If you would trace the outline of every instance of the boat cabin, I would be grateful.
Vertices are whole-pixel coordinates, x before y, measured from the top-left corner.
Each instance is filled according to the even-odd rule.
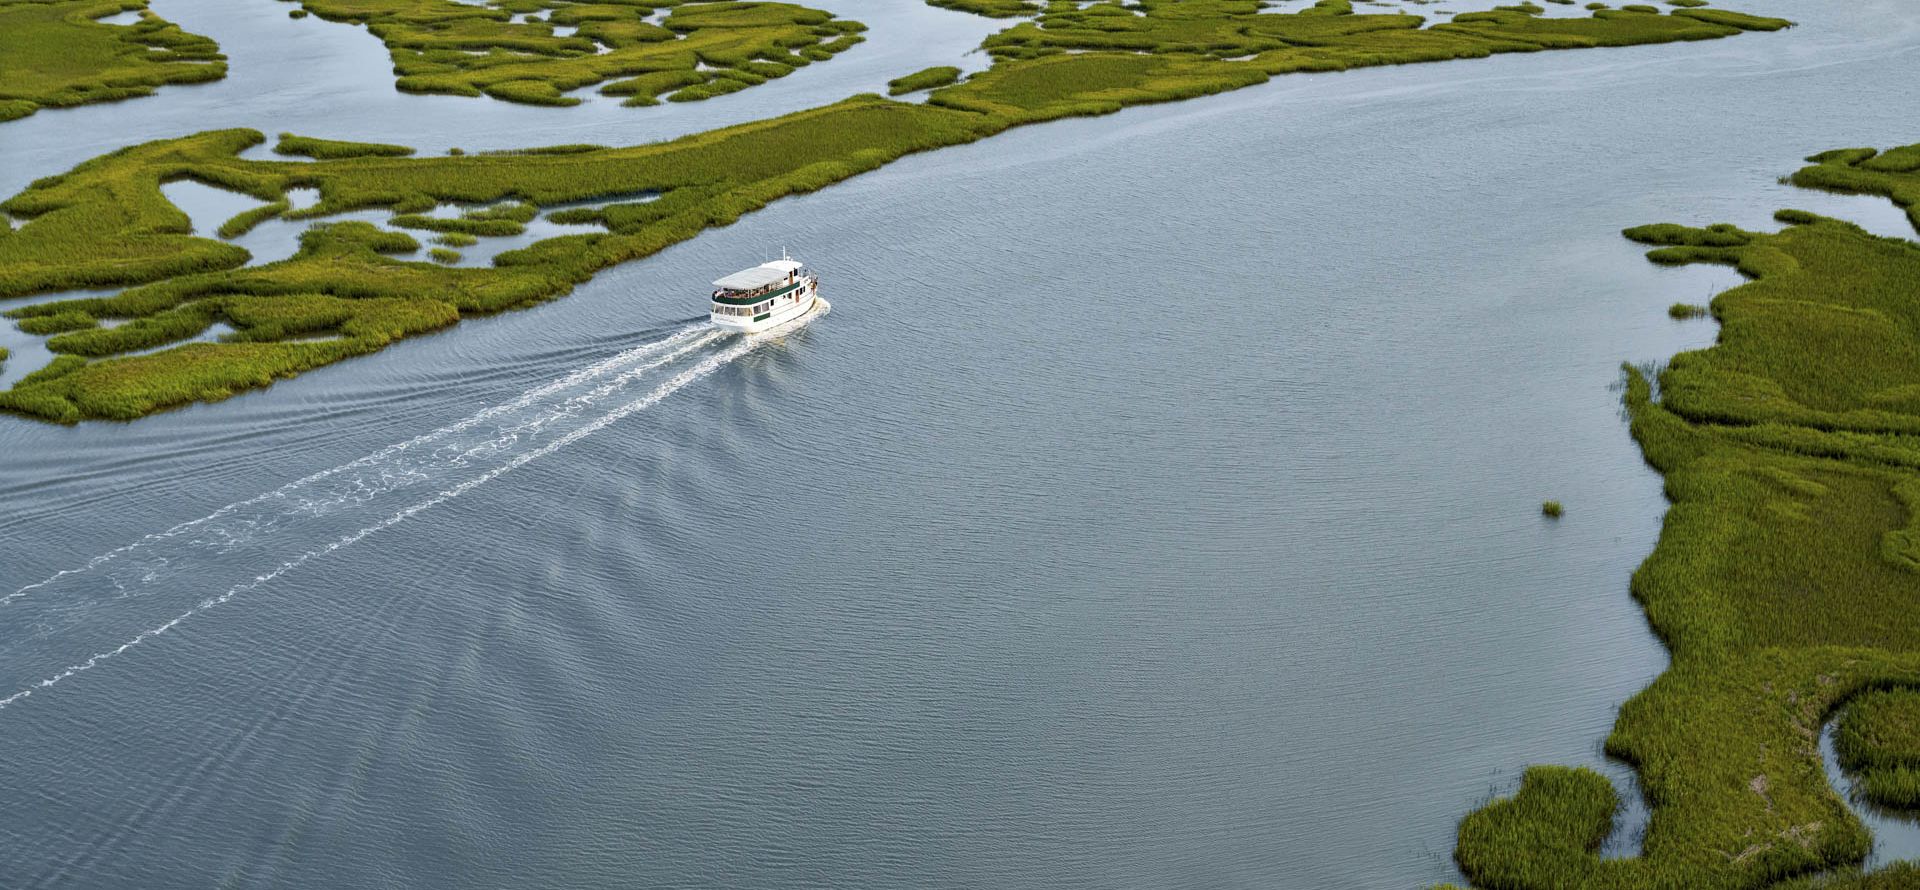
[[[783,259],[770,262],[734,273],[714,281],[712,313],[716,316],[732,316],[755,318],[769,314],[777,307],[797,303],[806,294],[811,278],[801,262]]]

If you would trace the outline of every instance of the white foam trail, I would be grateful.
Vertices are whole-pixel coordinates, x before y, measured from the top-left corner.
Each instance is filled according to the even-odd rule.
[[[68,577],[89,572],[128,554],[168,540],[207,525],[246,508],[278,498],[283,499],[328,478],[378,464],[412,448],[437,441],[532,404],[545,397],[602,376],[638,361],[700,338],[692,345],[700,345],[716,335],[709,324],[697,323],[682,327],[663,339],[629,349],[526,392],[510,402],[487,408],[452,424],[388,446],[349,463],[322,470],[255,497],[229,504],[203,517],[178,524],[162,532],[154,533],[95,557],[79,567],[61,570],[38,582],[27,584],[0,598],[1,607]]]
[[[323,547],[310,550],[251,580],[234,586],[218,596],[209,597],[160,624],[139,633],[113,648],[102,651],[0,699],[0,710],[84,672],[174,628],[193,617],[228,602],[243,593],[259,588],[316,558],[344,548],[483,485],[512,470],[550,454],[649,406],[749,352],[765,340],[745,337],[739,343],[706,358],[642,396],[538,448],[520,454],[505,463],[440,492],[375,523],[338,538]]]

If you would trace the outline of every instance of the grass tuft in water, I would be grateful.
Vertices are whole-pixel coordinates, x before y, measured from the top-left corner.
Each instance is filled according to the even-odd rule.
[[[340,159],[360,157],[401,157],[413,154],[415,149],[404,146],[385,144],[329,140],[306,137],[282,132],[273,149],[274,153],[282,155],[303,156],[319,159]]]

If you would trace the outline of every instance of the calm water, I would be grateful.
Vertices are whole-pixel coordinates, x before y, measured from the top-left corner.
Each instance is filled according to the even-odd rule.
[[[1829,146],[1908,142],[1920,33],[1900,0],[1741,3],[1799,19],[1799,29],[1705,44],[1554,54],[1299,77],[1216,98],[1036,127],[895,164],[606,273],[555,304],[476,322],[229,401],[119,426],[0,423],[0,691],[1,887],[1197,886],[1405,888],[1456,877],[1448,857],[1455,821],[1534,762],[1595,764],[1615,710],[1665,663],[1625,590],[1665,507],[1617,415],[1618,366],[1710,342],[1710,323],[1669,321],[1664,308],[1734,283],[1724,269],[1656,270],[1616,231],[1651,221],[1765,223],[1774,207],[1799,206],[1904,231],[1883,202],[1797,193],[1774,179]],[[380,46],[356,28],[287,20],[282,4],[171,0],[159,12],[220,40],[236,60],[225,83],[0,126],[0,192],[127,141],[232,125],[444,147],[638,141],[831,100],[966,50],[997,25],[908,3],[820,3],[876,26],[863,48],[764,87],[688,107],[558,110],[392,94]],[[833,313],[780,340],[719,339],[695,325],[705,282],[787,246],[823,270]],[[1564,521],[1540,520],[1544,497],[1566,501]],[[1633,851],[1635,813],[1610,851]]]

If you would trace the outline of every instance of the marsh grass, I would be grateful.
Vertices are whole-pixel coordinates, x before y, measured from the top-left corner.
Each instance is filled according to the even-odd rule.
[[[1626,403],[1634,437],[1672,502],[1655,550],[1633,577],[1632,590],[1673,659],[1666,672],[1622,708],[1605,750],[1635,767],[1653,812],[1640,857],[1600,860],[1575,842],[1600,809],[1567,804],[1599,790],[1531,783],[1463,820],[1455,859],[1477,886],[1511,888],[1759,888],[1856,864],[1870,849],[1869,833],[1827,783],[1817,741],[1823,724],[1839,711],[1838,745],[1870,798],[1906,807],[1920,802],[1920,692],[1920,631],[1920,435],[1920,246],[1801,211],[1781,211],[1779,233],[1745,231],[1733,226],[1640,225],[1624,234],[1650,246],[1649,259],[1666,264],[1704,262],[1733,266],[1750,279],[1712,302],[1721,333],[1713,347],[1676,356],[1660,374],[1660,401],[1642,372],[1627,367]],[[1904,160],[1860,174],[1875,153],[1852,150],[1815,157],[1825,174],[1889,191],[1907,187]],[[1835,887],[1912,886],[1839,873]]]
[[[47,383],[61,378],[88,365],[87,359],[78,356],[62,355],[53,358],[47,365],[24,376],[17,385],[29,385]]]
[[[1798,186],[1842,193],[1880,195],[1888,198],[1906,211],[1911,222],[1920,229],[1920,176],[1914,175],[1920,168],[1914,161],[1920,157],[1920,147],[1907,146],[1883,154],[1872,148],[1835,149],[1806,158],[1812,165],[1796,171],[1790,178],[1791,183]]]
[[[113,328],[90,327],[53,337],[47,341],[48,348],[55,353],[99,357],[147,349],[194,337],[206,331],[220,316],[218,303],[201,302],[189,304],[142,318],[138,318]],[[29,317],[23,324],[37,320]]]
[[[95,327],[98,321],[90,315],[80,310],[66,310],[43,315],[21,318],[15,325],[24,333],[43,336],[75,331]]]
[[[601,93],[628,97],[626,105],[653,105],[663,96],[676,101],[693,101],[744,89],[783,75],[811,61],[824,61],[858,43],[863,25],[790,3],[717,0],[645,3],[555,3],[544,19],[513,20],[516,9],[447,0],[302,0],[304,9],[330,21],[362,25],[387,45],[401,91],[493,98],[524,104],[572,107],[582,101],[568,92],[602,83]],[[645,20],[659,7],[671,10],[658,25]],[[564,37],[555,33],[555,25],[577,29]]]
[[[64,107],[150,95],[160,85],[210,82],[226,76],[226,62],[214,40],[187,32],[146,10],[146,0],[10,0],[0,3],[0,122],[25,117],[44,107]],[[107,25],[94,19],[129,10],[141,10],[141,20],[131,25]]]
[[[1708,307],[1681,302],[1677,302],[1670,305],[1668,309],[1668,315],[1675,320],[1685,320],[1703,317],[1709,314]]]
[[[401,157],[413,154],[415,149],[404,146],[387,144],[329,140],[305,137],[283,132],[272,150],[275,154],[305,156],[317,159],[340,159],[362,157]]]
[[[1798,878],[1774,885],[1774,890],[1909,890],[1920,885],[1920,864],[1909,862],[1891,862],[1868,872],[1858,868],[1846,868],[1819,875]]]
[[[261,223],[287,212],[291,207],[290,202],[283,198],[264,205],[244,211],[227,220],[218,228],[217,233],[220,238],[231,239],[243,235]]]
[[[1857,790],[1874,803],[1887,807],[1906,810],[1920,809],[1920,692],[1910,688],[1888,688],[1867,691],[1849,700],[1836,723],[1835,746],[1841,767],[1855,774]]]
[[[915,73],[893,80],[889,82],[889,95],[901,95],[918,91],[951,85],[958,81],[962,72],[957,66],[938,66],[927,68]]]
[[[1557,500],[1544,500],[1541,506],[1541,511],[1544,516],[1551,518],[1559,518],[1563,515],[1564,509],[1562,503]]]
[[[1037,13],[1041,10],[1041,4],[1028,0],[926,0],[931,6],[961,11],[989,17],[1002,18],[1025,16]]]
[[[1486,864],[1468,871],[1478,886],[1498,888],[1579,887],[1590,881],[1601,866],[1597,851],[1609,833],[1619,801],[1606,777],[1586,768],[1537,766],[1525,770],[1519,791],[1514,797],[1496,801],[1468,816],[1459,829],[1459,857],[1463,863]]]
[[[397,227],[445,233],[458,233],[472,236],[499,237],[518,235],[526,231],[523,223],[508,219],[443,218],[411,214],[402,214],[391,219],[390,224]]]
[[[402,157],[403,147],[284,137],[280,145],[318,158],[308,162],[241,159],[238,153],[265,140],[254,130],[213,131],[122,148],[35,183],[0,206],[26,223],[0,235],[0,297],[108,285],[127,288],[111,297],[54,301],[13,311],[22,323],[70,312],[131,321],[112,331],[63,333],[62,349],[101,357],[72,375],[23,383],[0,395],[0,407],[46,420],[127,419],[188,402],[214,400],[476,315],[523,307],[564,294],[608,266],[641,258],[790,195],[808,193],[914,153],[976,141],[1018,125],[1194,97],[1261,83],[1278,73],[1427,61],[1542,49],[1726,36],[1740,29],[1663,16],[1550,20],[1510,9],[1468,30],[1422,29],[1415,15],[1354,15],[1347,0],[1323,0],[1296,14],[1258,14],[1253,0],[1188,0],[1177,7],[1149,4],[1139,10],[1049,7],[1045,30],[1023,23],[988,41],[996,60],[989,70],[931,92],[925,105],[865,94],[828,106],[647,145],[611,149],[584,145],[501,154]],[[603,89],[649,101],[663,92],[742,89],[805,63],[803,56],[853,45],[863,27],[794,5],[704,2],[674,5],[665,28],[678,46],[703,48]],[[193,236],[189,219],[163,197],[159,185],[183,177],[252,196],[267,204],[227,220],[220,233],[233,236],[270,217],[316,218],[370,208],[388,209],[395,227],[435,233],[441,245],[416,261],[417,239],[362,223],[319,224],[302,234],[300,252],[287,260],[242,268],[250,256],[236,245]],[[599,224],[606,230],[551,238],[496,255],[489,267],[449,267],[454,239],[519,235],[542,208],[600,200],[605,206],[565,206],[551,215],[555,222]],[[375,23],[400,55],[438,52],[467,38],[414,33],[426,25],[394,23],[390,0],[304,0],[318,15]],[[324,299],[367,305],[319,342],[277,342],[313,326],[298,320],[261,321],[274,304]],[[640,7],[609,4],[553,8],[551,20],[596,29],[629,28],[622,40],[661,43],[632,22]],[[477,43],[498,48],[503,9],[420,0],[480,32]],[[143,355],[122,355],[132,343],[149,350],[205,331],[201,319],[222,319],[236,328],[223,342],[186,344]],[[537,55],[555,48],[543,24],[516,52]],[[315,189],[321,200],[297,211],[285,203],[293,188]],[[459,63],[441,73],[478,91],[478,71]],[[483,71],[528,79],[522,62],[496,60]],[[457,218],[428,215],[446,203],[471,207]],[[696,60],[721,69],[688,77]],[[1125,31],[1103,30],[1098,22],[1126,22]]]

